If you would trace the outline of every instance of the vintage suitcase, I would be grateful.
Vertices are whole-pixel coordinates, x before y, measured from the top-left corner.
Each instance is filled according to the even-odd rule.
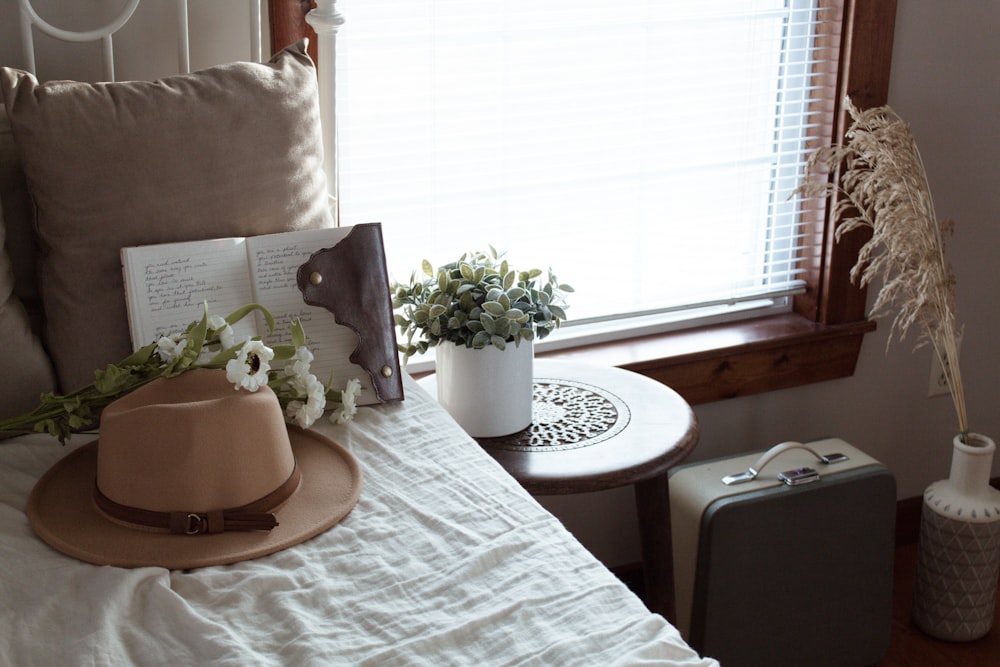
[[[839,438],[805,443],[783,443],[766,451],[680,466],[671,471],[669,479],[678,627],[689,643],[702,654],[717,658],[725,667],[799,665],[849,667],[875,664],[888,649],[891,625],[896,485],[890,470]]]

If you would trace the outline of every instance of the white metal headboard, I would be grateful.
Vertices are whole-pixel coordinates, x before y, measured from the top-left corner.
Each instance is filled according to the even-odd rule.
[[[107,81],[114,81],[113,35],[129,21],[141,0],[129,0],[118,16],[105,26],[90,31],[73,31],[62,29],[52,25],[39,16],[29,0],[18,0],[20,19],[22,48],[27,70],[36,73],[32,26],[54,38],[70,42],[102,42],[104,76]],[[176,0],[178,28],[178,66],[180,72],[190,72],[190,59],[188,13],[188,0]],[[251,24],[251,46],[252,58],[256,61],[261,61],[261,0],[248,0]]]
[[[344,24],[344,18],[336,8],[336,0],[317,0],[317,7],[305,18],[315,31],[318,39],[317,50],[320,101],[326,174],[331,197],[336,200],[338,188],[336,135],[336,38],[339,27]],[[142,0],[129,0],[118,16],[101,28],[85,31],[72,31],[53,26],[39,15],[29,0],[18,0],[22,49],[25,67],[29,72],[36,73],[35,51],[33,29],[37,29],[56,39],[69,42],[101,42],[104,80],[115,81],[113,37],[130,19]],[[178,43],[178,72],[191,72],[190,45],[190,27],[188,21],[188,0],[176,0]],[[251,58],[258,62],[262,60],[262,41],[261,0],[247,0],[250,14]],[[333,208],[334,218],[338,219],[335,201]]]

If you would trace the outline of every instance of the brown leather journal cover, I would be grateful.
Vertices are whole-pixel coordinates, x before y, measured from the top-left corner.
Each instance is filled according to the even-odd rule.
[[[316,251],[297,271],[297,283],[306,304],[325,308],[333,314],[336,322],[353,330],[359,336],[359,344],[349,356],[350,361],[362,367],[369,375],[377,397],[382,402],[404,400],[381,226],[378,222],[353,226],[347,236],[332,247]]]

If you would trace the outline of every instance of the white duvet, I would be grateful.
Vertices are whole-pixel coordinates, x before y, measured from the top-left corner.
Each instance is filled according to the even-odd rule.
[[[355,423],[315,426],[356,455],[365,475],[359,504],[341,525],[299,546],[253,561],[189,571],[170,571],[158,568],[127,569],[89,565],[58,553],[35,537],[23,512],[34,482],[52,463],[89,438],[78,435],[67,448],[41,435],[0,442],[0,664],[7,665],[477,665],[716,665],[698,657],[662,617],[654,615],[446,416],[427,394],[407,377],[405,403],[360,409]]]

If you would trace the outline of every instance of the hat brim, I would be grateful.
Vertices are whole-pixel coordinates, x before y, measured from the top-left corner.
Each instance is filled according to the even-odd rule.
[[[297,491],[274,512],[279,525],[269,531],[234,531],[205,535],[176,535],[133,528],[110,521],[97,508],[92,498],[97,468],[97,442],[86,444],[57,462],[37,482],[28,500],[27,515],[36,534],[55,549],[86,562],[125,567],[157,566],[172,569],[187,569],[232,563],[267,555],[305,541],[327,530],[341,521],[355,507],[362,485],[361,471],[355,458],[338,444],[316,433],[289,426],[289,436],[293,453],[301,472],[301,481]]]

